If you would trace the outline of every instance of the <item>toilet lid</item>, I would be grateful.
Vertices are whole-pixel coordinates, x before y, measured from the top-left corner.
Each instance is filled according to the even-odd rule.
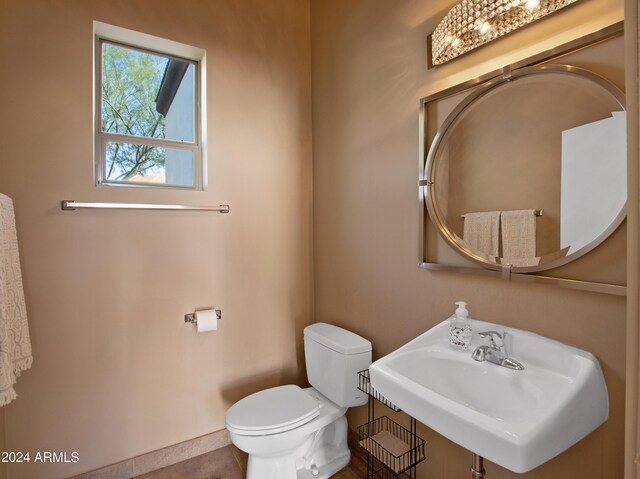
[[[295,428],[313,419],[319,415],[320,403],[296,385],[286,385],[261,391],[246,397],[235,404],[228,410],[225,416],[225,421],[228,428],[235,429],[240,433],[248,435],[271,434]]]

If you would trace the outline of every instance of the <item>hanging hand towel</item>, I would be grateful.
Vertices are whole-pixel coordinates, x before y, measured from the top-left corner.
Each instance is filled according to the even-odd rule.
[[[12,199],[0,193],[0,406],[8,404],[17,397],[16,393],[13,387],[20,373],[32,366],[32,355],[27,320],[25,303],[18,252],[17,237]]]
[[[482,255],[493,261],[498,257],[499,239],[500,211],[492,211],[487,212],[466,213],[464,216],[464,224],[463,239],[474,252]]]
[[[525,210],[503,211],[501,215],[502,245],[502,263],[517,266],[533,266],[539,263],[540,258],[536,256],[536,221],[535,210]]]

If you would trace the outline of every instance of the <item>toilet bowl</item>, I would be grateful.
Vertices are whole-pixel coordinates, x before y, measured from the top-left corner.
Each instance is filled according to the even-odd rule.
[[[371,342],[346,330],[323,323],[317,323],[305,328],[305,351],[308,378],[313,387],[302,389],[294,384],[267,389],[248,396],[232,406],[225,415],[225,421],[232,443],[248,454],[247,479],[323,479],[328,478],[347,465],[350,459],[350,454],[347,444],[347,423],[345,415],[348,407],[361,405],[367,402],[367,395],[357,388],[357,372],[368,367],[371,362]]]
[[[227,413],[227,426],[233,443],[248,454],[247,479],[270,478],[295,479],[302,477],[326,478],[333,474],[348,464],[350,455],[347,445],[347,430],[345,414],[347,408],[340,408],[312,388],[301,389],[297,386],[288,385],[259,392],[244,399],[265,400],[265,413],[271,415],[274,411],[269,406],[280,406],[283,410],[290,406],[296,407],[302,402],[313,402],[315,410],[304,418],[296,420],[294,412],[289,418],[276,418],[271,425],[266,418],[261,422],[267,427],[263,429],[247,429],[242,417],[245,408],[254,406],[239,402]],[[280,402],[275,402],[276,397],[263,398],[263,393],[271,393],[277,391]],[[301,475],[305,471],[309,475]]]

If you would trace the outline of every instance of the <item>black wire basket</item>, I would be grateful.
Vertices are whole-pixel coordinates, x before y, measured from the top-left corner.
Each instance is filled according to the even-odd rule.
[[[398,412],[402,410],[392,403],[371,386],[370,378],[368,369],[366,369],[358,372],[359,380],[358,385],[358,389],[373,397],[380,402],[394,411]]]
[[[377,459],[396,476],[402,473],[426,458],[425,451],[425,441],[386,416],[382,416],[358,427],[359,443],[363,448]],[[373,475],[372,477],[386,477]]]

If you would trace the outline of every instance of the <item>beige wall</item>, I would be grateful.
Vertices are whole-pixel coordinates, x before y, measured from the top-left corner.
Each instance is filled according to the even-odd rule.
[[[4,414],[4,408],[0,408],[0,451],[6,451],[5,433]],[[6,479],[7,473],[6,463],[0,463],[0,479]]]
[[[604,27],[623,18],[622,0],[587,0],[436,70],[426,69],[426,37],[455,1],[314,0],[311,8],[313,105],[315,318],[342,325],[373,340],[375,358],[386,354],[452,314],[454,300],[467,299],[472,316],[536,332],[594,352],[601,361],[609,390],[612,411],[606,424],[566,452],[522,478],[564,479],[571,477],[608,479],[622,477],[624,441],[625,306],[624,298],[486,279],[418,269],[418,105],[421,97]],[[428,459],[418,467],[420,479],[468,479],[471,454],[421,425],[418,433],[428,441]],[[489,462],[486,476],[495,479],[513,478],[513,474]],[[365,421],[366,407],[349,412],[351,428]]]
[[[9,478],[52,479],[82,472],[223,428],[227,405],[262,387],[302,380],[302,328],[312,320],[312,231],[309,30],[309,4],[293,0],[174,1],[168,0],[3,0],[0,4],[0,190],[14,199],[34,357],[34,368],[24,373],[17,384],[18,400],[4,409],[8,450],[79,451],[81,460],[77,465],[10,465]],[[92,20],[102,21],[207,49],[209,191],[203,192],[94,188],[92,160]],[[103,211],[61,212],[59,205],[62,200],[231,205],[230,215],[203,212]],[[198,335],[183,320],[183,314],[210,305],[224,310],[219,332]]]

